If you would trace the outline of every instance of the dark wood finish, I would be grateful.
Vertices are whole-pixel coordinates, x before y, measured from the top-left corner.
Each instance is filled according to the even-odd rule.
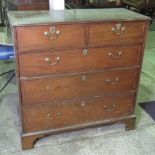
[[[52,101],[59,101],[71,99],[79,97],[88,96],[93,96],[103,94],[114,93],[128,91],[134,90],[136,89],[137,81],[134,79],[137,79],[138,74],[138,70],[134,69],[129,69],[131,70],[112,71],[110,72],[90,74],[85,74],[70,76],[57,77],[53,78],[49,78],[30,80],[22,80],[21,83],[22,99],[22,103],[24,106],[29,105],[48,103]],[[31,92],[36,92],[34,93],[29,93]]]
[[[21,69],[20,70],[20,76],[23,77],[30,77],[37,76],[50,75],[64,73],[82,72],[102,69],[113,68],[117,68],[122,66],[126,67],[135,65],[140,65],[141,61],[142,47],[141,45],[133,45],[129,46],[120,46],[112,47],[92,48],[88,48],[86,55],[84,52],[84,49],[74,50],[59,51],[51,50],[47,52],[45,51],[37,52],[39,51],[34,51],[34,53],[21,54],[19,57],[19,61]],[[61,58],[57,64],[53,66],[52,67],[51,63],[56,62],[57,57]],[[51,62],[49,63],[45,61],[48,57],[49,58]]]
[[[109,95],[111,96],[98,97],[89,99],[77,100],[73,102],[67,102],[67,101],[62,103],[45,105],[28,107],[22,109],[23,117],[23,129],[24,133],[38,131],[60,128],[72,125],[83,124],[83,123],[92,122],[103,120],[120,117],[127,116],[132,114],[134,109],[134,101],[135,95],[131,94],[127,95],[119,95],[115,96]]]
[[[123,33],[119,34],[112,32],[112,28],[118,23],[113,23],[113,22],[111,23],[107,23],[95,24],[91,24],[89,27],[89,38],[88,45],[91,46],[100,46],[110,44],[122,44],[138,42],[142,42],[144,41],[144,37],[145,33],[144,33],[146,28],[146,24],[143,22],[123,22],[122,25],[126,29]]]
[[[135,128],[135,115],[130,115],[132,116],[127,116],[116,118],[110,119],[107,121],[108,120],[94,122],[82,124],[71,126],[63,128],[47,130],[38,132],[34,132],[22,135],[22,148],[25,149],[31,149],[33,148],[36,141],[41,138],[52,134],[57,134],[59,133],[72,131],[79,130],[86,128],[90,128],[97,127],[104,125],[108,125],[116,123],[123,124],[121,123],[125,124],[125,129],[126,131],[131,130]]]
[[[127,119],[129,120],[125,119],[121,122],[125,124],[125,130],[127,131],[135,129],[135,127],[136,117],[131,118],[133,119]]]
[[[74,24],[72,25],[52,25],[56,27],[57,28],[55,29],[60,31],[60,33],[56,39],[52,40],[47,37],[45,37],[44,32],[49,32],[50,30],[50,26],[37,26],[25,27],[21,27],[17,28],[17,37],[19,42],[18,43],[18,48],[19,52],[34,50],[49,49],[61,49],[69,47],[76,48],[80,48],[85,46],[85,39],[84,34],[85,36],[85,30],[83,25]],[[32,39],[27,39],[30,38]]]
[[[20,52],[25,51],[41,49],[52,49],[56,50],[69,47],[72,48],[72,47],[77,48],[85,47],[86,46],[84,38],[85,32],[85,28],[83,24],[76,25],[74,24],[72,25],[52,25],[56,27],[57,28],[55,29],[60,31],[60,33],[57,38],[57,39],[53,40],[49,39],[50,38],[44,36],[44,32],[49,32],[50,28],[50,26],[45,26],[25,27],[21,27],[17,28],[17,37],[19,42],[18,45],[18,49]],[[112,30],[116,25],[118,23],[114,22],[116,23],[101,23],[93,24],[89,25],[88,40],[88,46],[92,47],[96,46],[100,46],[110,44],[130,43],[139,42],[143,42],[144,40],[145,30],[145,26],[146,26],[144,22],[123,22],[122,26],[123,25],[126,29],[127,30],[125,32],[119,35],[115,34]],[[31,40],[27,39],[27,38],[31,37]]]
[[[85,15],[81,20],[79,15],[83,10],[77,12],[77,16],[70,16],[73,11],[63,11],[63,16],[57,12],[53,12],[62,19],[58,23],[54,15],[50,18],[53,21],[42,23],[37,23],[29,24],[28,17],[24,23],[17,19],[23,18],[24,14],[17,16],[14,26],[14,37],[16,54],[17,76],[19,86],[20,108],[20,112],[22,123],[22,145],[23,149],[28,149],[33,147],[35,141],[39,138],[52,134],[92,127],[116,123],[124,123],[126,130],[134,129],[135,123],[135,119],[134,110],[139,81],[140,73],[144,50],[144,46],[147,30],[149,23],[149,19],[134,13],[120,9],[125,12],[121,18],[113,14],[109,16],[110,20],[98,17],[99,13],[106,10],[93,10],[94,19],[90,15],[87,22]],[[55,26],[56,30],[60,31],[59,35],[56,31],[50,33],[54,39],[50,39],[43,33],[49,31],[51,26]],[[30,17],[29,13],[24,13]],[[110,13],[108,9],[106,13]]]
[[[24,136],[21,137],[22,147],[23,150],[34,148],[33,147],[36,141],[40,138],[46,136],[43,134],[40,135],[34,135],[28,136],[22,137]]]

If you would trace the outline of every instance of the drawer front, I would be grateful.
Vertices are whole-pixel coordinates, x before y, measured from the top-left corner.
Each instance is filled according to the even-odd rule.
[[[103,97],[99,97],[94,99],[84,100],[78,100],[71,103],[67,102],[60,103],[53,105],[49,105],[35,106],[24,108],[22,109],[23,119],[23,126],[24,132],[31,132],[35,131],[53,129],[57,128],[61,128],[72,125],[76,125],[84,123],[87,123],[109,119],[125,116],[132,114],[134,109],[134,105],[135,95],[131,94],[127,94],[129,95],[111,96],[113,95]]]
[[[45,26],[41,26],[23,27],[18,27],[17,30],[18,48],[18,50],[19,52],[31,50],[52,49],[63,49],[69,47],[69,48],[74,47],[76,48],[83,47],[85,43],[84,36],[85,33],[84,26],[75,24],[77,25],[63,25]]]
[[[145,22],[121,22],[119,23],[108,23],[94,24],[90,24],[89,27],[89,37],[88,42],[89,46],[95,46],[111,44],[119,44],[126,43],[143,42],[144,40],[146,24]]]
[[[139,69],[131,69],[129,70],[115,71],[107,72],[103,72],[91,74],[85,74],[81,75],[69,76],[53,78],[47,78],[35,80],[21,80],[22,100],[23,105],[32,105],[36,104],[49,103],[55,101],[59,101],[76,98],[80,97],[91,96],[101,94],[121,92],[127,91],[134,90],[136,89],[138,70]]]
[[[42,75],[55,74],[64,73],[81,72],[109,68],[130,66],[139,64],[141,59],[141,46],[139,45],[134,45],[130,46],[126,46],[98,48],[93,48],[81,50],[65,51],[54,52],[54,51],[49,52],[31,53],[23,54],[19,55],[20,72],[20,76],[24,76],[26,77]]]

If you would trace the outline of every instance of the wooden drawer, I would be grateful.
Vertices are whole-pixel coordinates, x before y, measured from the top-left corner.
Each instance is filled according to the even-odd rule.
[[[141,57],[141,49],[142,51],[141,45],[134,45],[130,46],[121,46],[115,47],[95,48],[91,48],[87,50],[82,50],[62,51],[56,52],[52,51],[50,52],[45,52],[35,53],[37,52],[24,54],[19,55],[20,72],[20,76],[27,77],[42,75],[55,74],[65,73],[80,72],[110,68],[124,67],[127,66],[137,65],[140,63]]]
[[[88,44],[90,47],[94,46],[98,46],[110,44],[119,44],[139,42],[143,42],[145,37],[144,38],[145,34],[146,24],[145,22],[121,22],[119,23],[114,22],[110,23],[104,23],[90,24],[89,27],[89,33]]]
[[[48,103],[55,101],[59,101],[63,100],[76,98],[80,97],[91,96],[98,94],[115,93],[134,90],[136,89],[138,70],[139,69],[130,69],[126,70],[123,70],[107,72],[103,72],[87,74],[79,75],[50,78],[47,78],[35,80],[21,80],[22,102],[23,105],[30,105]]]
[[[84,35],[85,33],[84,26],[76,24],[72,24],[74,25],[64,25],[44,26],[39,26],[21,27],[17,27],[17,33],[18,47],[18,52],[33,50],[50,49],[63,49],[68,47],[69,48],[73,48],[71,47],[77,48],[84,47],[85,43],[85,39]],[[46,32],[46,37],[45,35]]]
[[[134,109],[135,95],[133,94],[128,94],[126,95],[112,96],[112,95],[90,99],[71,101],[73,102],[65,102],[56,104],[48,105],[35,106],[24,108],[22,108],[23,126],[24,132],[31,132],[35,131],[52,129],[57,128],[61,128],[72,125],[77,125],[79,124],[99,121],[109,119],[125,116],[132,114]]]

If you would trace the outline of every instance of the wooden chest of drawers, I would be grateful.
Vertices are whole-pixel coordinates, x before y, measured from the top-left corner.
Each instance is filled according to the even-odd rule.
[[[70,10],[47,12],[49,11],[14,12],[10,12],[9,16],[14,36],[16,59],[17,76],[19,89],[20,107],[20,113],[22,124],[22,143],[23,149],[32,148],[35,141],[43,136],[56,133],[113,123],[125,123],[127,130],[134,128],[135,119],[134,110],[136,98],[144,49],[144,45],[149,22],[149,18],[145,16],[123,9],[107,9],[95,10]]]

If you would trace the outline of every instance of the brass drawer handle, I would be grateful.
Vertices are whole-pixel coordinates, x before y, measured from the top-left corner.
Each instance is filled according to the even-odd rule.
[[[57,114],[57,118],[61,118],[62,115],[61,112],[57,112],[56,116]]]
[[[119,23],[117,24],[113,27],[112,28],[111,30],[113,30],[111,31],[118,35],[123,34],[125,31],[126,29],[127,28],[121,25],[123,24]]]
[[[87,49],[83,49],[83,53],[82,51],[84,57],[85,56],[88,54],[88,50]]]
[[[104,106],[104,110],[107,112],[113,112],[116,106],[117,105],[113,104],[112,107],[110,107]]]
[[[50,31],[48,31],[44,32],[44,35],[50,39],[53,40],[57,38],[59,36],[60,32],[60,31],[55,29],[57,28],[53,26],[51,28],[50,26]]]
[[[81,106],[84,107],[85,107],[86,103],[85,101],[81,101]]]
[[[82,75],[81,78],[82,81],[86,81],[86,75]]]
[[[45,116],[47,116],[47,119],[52,119],[52,117],[50,113],[49,113]]]
[[[109,79],[106,79],[106,83],[110,85],[113,85],[119,82],[120,80],[118,77],[113,80]]]
[[[115,60],[121,58],[122,54],[121,50],[120,52],[119,50],[117,53],[110,52],[109,51],[108,56]]]
[[[45,62],[52,66],[53,66],[59,63],[60,59],[60,57],[57,57],[55,62],[52,63],[51,59],[47,57],[44,59]]]
[[[46,89],[47,91],[51,89],[50,88],[49,86],[46,86]]]

